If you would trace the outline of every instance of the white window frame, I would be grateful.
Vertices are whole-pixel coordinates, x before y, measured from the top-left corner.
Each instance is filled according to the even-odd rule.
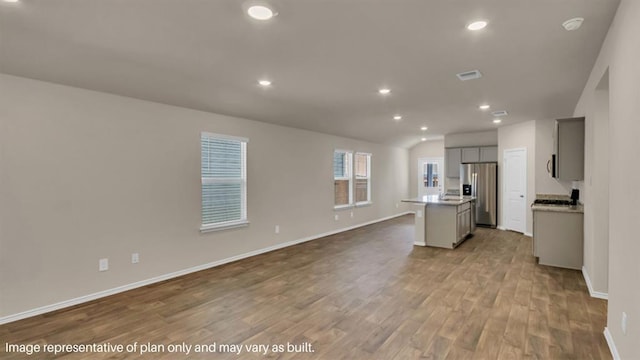
[[[345,164],[345,169],[348,173],[347,176],[340,177],[336,177],[335,174],[333,175],[334,183],[334,209],[343,209],[353,207],[353,201],[354,197],[353,190],[353,151],[349,150],[339,149],[334,149],[334,156],[332,159],[332,174],[334,169],[335,164],[333,162],[335,158],[335,153],[345,153],[347,156],[347,164]],[[348,186],[349,198],[347,204],[335,205],[335,181],[340,180],[340,181],[348,180]]]
[[[357,180],[362,180],[367,179],[367,200],[358,202],[356,201],[355,206],[363,206],[372,204],[371,195],[371,162],[372,154],[363,152],[356,152],[354,158],[353,164],[354,168],[353,174],[355,178],[354,187],[356,186]],[[355,160],[358,155],[365,155],[367,158],[367,162],[366,166],[367,170],[367,176],[358,176],[356,170],[355,172],[356,166],[356,160]]]
[[[247,216],[247,146],[249,139],[241,137],[205,132],[201,132],[200,143],[200,154],[202,157],[202,137],[227,140],[234,140],[241,143],[241,174],[240,178],[224,178],[202,177],[202,168],[201,171],[201,185],[216,183],[241,183],[241,218],[237,220],[206,224],[202,223],[202,203],[204,200],[201,187],[201,224],[200,231],[205,232],[216,231],[239,227],[247,226],[249,223]]]

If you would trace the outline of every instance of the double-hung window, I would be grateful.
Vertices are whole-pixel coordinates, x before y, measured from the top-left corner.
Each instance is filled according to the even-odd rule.
[[[246,204],[247,175],[246,170],[246,151],[248,139],[202,132],[201,137],[201,187],[202,205],[201,212],[202,220],[201,231],[215,230],[239,226],[248,224]]]
[[[353,203],[352,182],[352,152],[343,150],[335,150],[333,160],[334,188],[334,207],[337,208],[349,206]]]
[[[343,150],[335,150],[333,160],[334,186],[334,208],[338,208],[370,204],[371,202],[371,154],[367,153],[354,152]]]
[[[367,153],[355,153],[355,201],[356,205],[363,205],[371,202],[371,154]]]

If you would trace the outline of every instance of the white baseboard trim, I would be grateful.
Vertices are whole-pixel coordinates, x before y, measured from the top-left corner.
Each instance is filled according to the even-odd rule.
[[[497,226],[497,229],[504,231],[506,231],[506,228],[503,226]]]
[[[525,232],[524,235],[529,237],[533,237],[533,234],[528,232]]]
[[[212,262],[169,273],[148,279],[86,295],[14,314],[2,317],[0,317],[0,325],[39,315],[83,303],[119,293],[137,288],[204,270],[232,262],[280,249],[354,229],[414,213],[410,211],[406,211],[401,213],[355,225],[283,243],[252,251]]]
[[[607,326],[604,329],[604,335],[609,348],[612,356],[614,360],[621,360],[621,358],[618,352],[614,342],[611,334]]]
[[[598,292],[593,290],[593,287],[590,278],[586,269],[585,266],[582,266],[582,271],[583,277],[588,288],[589,293],[591,297],[608,300],[608,293]]]

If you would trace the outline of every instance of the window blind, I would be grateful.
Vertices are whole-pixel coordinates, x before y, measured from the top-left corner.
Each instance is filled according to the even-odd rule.
[[[246,222],[246,139],[229,137],[221,135],[202,133],[201,139],[202,219],[202,229],[232,225]]]

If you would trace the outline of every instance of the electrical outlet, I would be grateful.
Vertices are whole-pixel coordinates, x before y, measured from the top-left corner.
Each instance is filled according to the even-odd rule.
[[[139,253],[132,253],[131,256],[131,263],[135,264],[138,263],[139,263]]]
[[[279,234],[280,230],[279,225],[275,225],[275,234]]]
[[[622,332],[625,336],[627,332],[627,330],[628,317],[626,313],[627,312],[624,312],[622,313],[621,326]]]
[[[339,216],[340,215],[336,214],[334,216],[335,221],[338,221],[339,220]]]
[[[104,258],[99,260],[99,271],[107,271],[109,268],[108,258]]]
[[[354,213],[352,210],[350,213],[350,217],[353,218],[354,218]]]

